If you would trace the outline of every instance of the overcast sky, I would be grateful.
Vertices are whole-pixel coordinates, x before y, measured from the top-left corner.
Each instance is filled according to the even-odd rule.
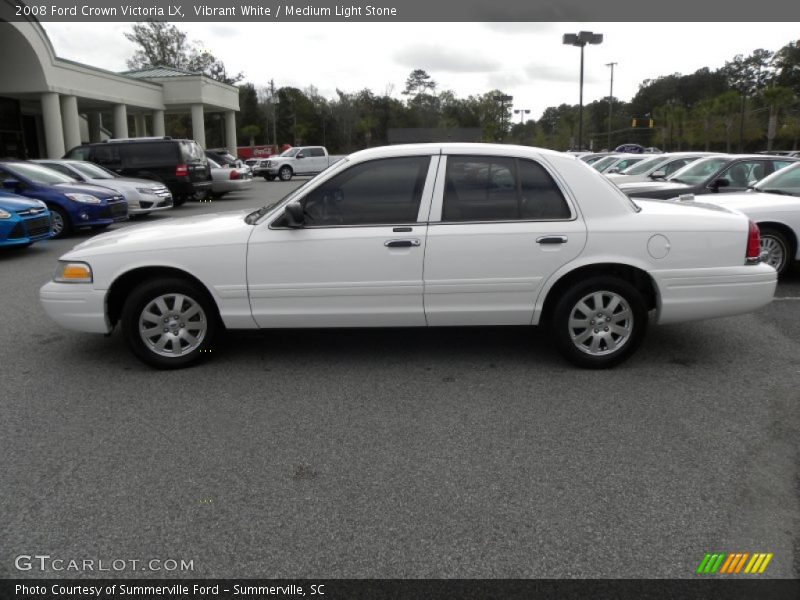
[[[737,54],[748,54],[758,47],[774,51],[800,36],[798,23],[351,23],[247,23],[184,23],[177,25],[224,62],[229,72],[244,71],[247,81],[259,86],[274,78],[276,86],[317,87],[322,96],[334,98],[336,88],[350,92],[368,88],[377,94],[390,93],[399,99],[409,72],[416,67],[427,70],[441,89],[452,89],[460,98],[498,88],[514,96],[514,108],[530,109],[536,119],[547,106],[578,102],[579,48],[561,45],[562,33],[590,30],[606,35],[603,44],[586,48],[584,99],[586,103],[609,96],[609,70],[604,64],[615,61],[614,96],[629,101],[644,79],[675,73],[690,73],[703,66],[717,68]],[[59,56],[114,71],[123,71],[135,47],[122,36],[131,28],[131,23],[47,23],[43,23]]]

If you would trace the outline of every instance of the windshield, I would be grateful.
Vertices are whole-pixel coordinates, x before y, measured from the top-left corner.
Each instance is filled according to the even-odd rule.
[[[603,169],[618,160],[618,156],[608,156],[598,160],[591,164],[592,167],[602,172]]]
[[[787,166],[764,178],[753,187],[757,190],[763,192],[778,192],[795,196],[800,196],[800,163],[796,163]]]
[[[7,163],[3,166],[11,173],[29,180],[40,185],[52,185],[62,183],[76,183],[76,179],[49,168],[43,166],[27,163]]]
[[[629,167],[620,173],[626,175],[640,175],[648,172],[662,163],[666,159],[663,157],[654,157],[649,159],[643,160],[634,165]]]
[[[71,167],[78,171],[88,178],[97,179],[114,179],[118,177],[116,174],[98,165],[91,163],[81,162],[79,163],[71,163]]]
[[[711,158],[701,159],[689,164],[667,177],[667,181],[682,183],[693,184],[701,183],[719,171],[720,168],[727,163],[730,159],[726,157],[709,157]]]
[[[296,155],[300,150],[299,148],[290,148],[285,151],[278,156],[285,157],[292,157]]]

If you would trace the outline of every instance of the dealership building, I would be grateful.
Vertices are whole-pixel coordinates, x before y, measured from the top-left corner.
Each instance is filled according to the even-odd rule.
[[[239,109],[238,88],[209,78],[203,75],[166,67],[116,73],[57,57],[44,28],[35,19],[13,22],[1,19],[12,8],[8,0],[0,0],[0,64],[0,157],[39,158],[61,158],[69,149],[82,143],[114,138],[169,135],[165,128],[165,114],[191,114],[191,136],[205,148],[206,144],[206,115],[210,114],[224,131],[225,145],[236,154],[236,113]]]

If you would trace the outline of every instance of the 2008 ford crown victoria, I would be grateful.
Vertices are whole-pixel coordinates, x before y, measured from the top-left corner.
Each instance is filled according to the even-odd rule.
[[[646,200],[634,203],[597,171],[569,155],[527,147],[472,144],[427,144],[368,149],[349,156],[273,205],[251,213],[221,213],[128,228],[87,239],[61,258],[54,280],[41,288],[40,298],[49,316],[66,328],[108,334],[118,323],[133,353],[149,365],[164,368],[182,367],[200,358],[223,329],[491,325],[547,325],[555,345],[573,364],[593,368],[613,366],[628,357],[642,341],[651,311],[659,324],[743,314],[770,303],[776,284],[776,270],[760,261],[758,228],[742,214],[707,205]]]

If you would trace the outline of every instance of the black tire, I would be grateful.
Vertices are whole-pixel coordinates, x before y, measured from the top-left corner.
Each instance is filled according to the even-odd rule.
[[[293,175],[292,169],[288,165],[284,165],[279,169],[278,176],[281,181],[290,181]]]
[[[634,352],[643,339],[647,326],[648,314],[642,293],[627,281],[611,276],[595,276],[577,284],[567,290],[556,304],[550,325],[555,344],[565,358],[579,367],[594,369],[608,368],[620,364]],[[570,326],[570,319],[574,315],[577,323],[586,322],[586,327]],[[601,294],[599,308],[595,300],[597,292]],[[612,305],[615,298],[620,302],[616,305]],[[583,301],[584,311],[578,306]],[[617,333],[627,329],[627,334]]]
[[[72,232],[73,227],[68,215],[63,209],[55,205],[47,205],[51,213],[51,229],[53,233],[52,239],[56,239],[66,237]],[[57,223],[60,218],[61,225],[60,230],[56,231],[58,227]]]
[[[263,176],[266,181],[274,181],[276,177],[273,175],[265,175]]]
[[[190,281],[178,278],[166,278],[147,281],[136,287],[126,300],[121,314],[121,328],[127,344],[134,355],[145,364],[160,369],[172,369],[183,368],[208,356],[214,341],[221,327],[213,301],[205,290]],[[173,319],[172,315],[177,313],[175,306],[178,301],[174,296],[179,294],[186,298],[180,305],[190,307],[192,302],[201,308],[200,312],[185,319],[181,318]],[[167,297],[163,300],[168,310],[165,314],[155,307],[152,314],[158,317],[158,322],[142,316],[145,309],[159,297]],[[149,323],[161,331],[154,332],[147,343],[140,331],[140,318],[144,326]],[[161,351],[166,353],[175,351],[174,343],[179,347],[178,354],[171,356],[157,353],[156,345],[162,338],[170,345],[170,352],[165,347]],[[204,327],[198,343],[194,347],[182,336],[192,331],[197,332]],[[195,327],[190,326],[180,321],[186,321]],[[162,321],[162,314],[167,321]],[[183,348],[184,341],[188,346]]]
[[[761,251],[766,250],[770,251],[766,262],[776,269],[778,276],[783,275],[792,263],[793,256],[794,256],[792,244],[784,232],[769,226],[760,227],[761,245]]]
[[[182,196],[178,196],[180,197],[174,197],[173,200],[173,206],[176,207],[182,206],[186,201],[186,198]]]

